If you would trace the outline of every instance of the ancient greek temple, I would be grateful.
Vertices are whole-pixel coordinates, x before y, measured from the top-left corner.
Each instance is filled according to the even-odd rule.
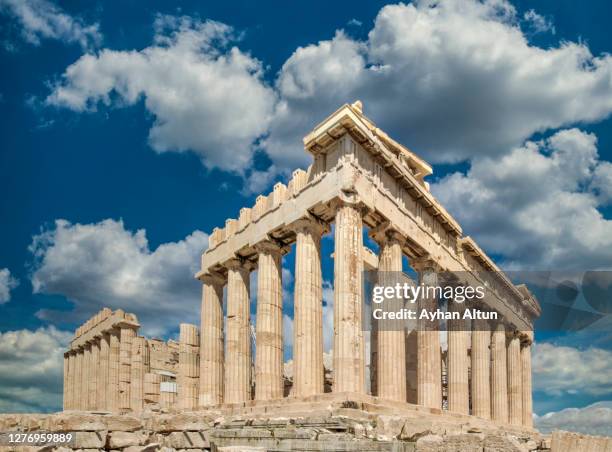
[[[334,248],[332,381],[331,394],[371,395],[377,401],[420,405],[429,409],[476,416],[496,422],[532,428],[531,348],[534,321],[541,312],[537,301],[524,284],[516,287],[432,195],[424,178],[433,173],[430,165],[386,134],[363,114],[361,102],[342,106],[304,138],[304,147],[314,160],[308,170],[296,170],[288,184],[277,183],[270,194],[258,196],[254,206],[241,209],[238,216],[213,231],[196,277],[202,284],[201,326],[181,325],[179,343],[163,342],[139,337],[136,316],[119,311],[104,310],[78,329],[65,358],[65,409],[102,409],[121,412],[141,411],[150,403],[186,410],[265,403],[286,398],[301,402],[326,393],[323,332],[322,236],[333,234]],[[376,331],[366,357],[366,343],[363,288],[364,270],[404,271],[406,258],[421,284],[435,284],[438,272],[456,273],[464,284],[481,284],[489,288],[482,304],[499,315],[499,321],[473,320],[469,329],[448,325],[447,350],[442,350],[439,330],[424,328],[413,331]],[[288,313],[293,319],[293,373],[289,391],[283,369],[283,311],[282,256],[295,249],[293,312]],[[253,339],[250,314],[250,273],[257,270],[255,334]],[[379,245],[378,256],[364,246],[364,232]],[[421,305],[436,305],[436,299],[420,300]]]

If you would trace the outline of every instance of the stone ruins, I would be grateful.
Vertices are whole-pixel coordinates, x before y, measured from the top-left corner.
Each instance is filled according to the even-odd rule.
[[[372,433],[371,438],[416,441],[415,425],[427,423],[420,435],[450,434],[457,424],[462,434],[502,428],[534,444],[532,448],[490,447],[484,450],[534,450],[547,444],[531,440],[538,437],[532,426],[531,347],[534,321],[542,311],[526,286],[515,286],[433,196],[425,179],[433,168],[408,149],[392,139],[363,114],[361,101],[339,108],[304,138],[304,145],[314,161],[307,171],[296,170],[287,186],[278,182],[268,196],[258,196],[254,206],[241,209],[237,219],[227,219],[223,228],[213,229],[196,278],[202,282],[201,326],[181,324],[178,344],[138,337],[139,320],[132,314],[104,309],[78,329],[64,358],[64,410],[88,410],[135,415],[146,411],[176,413],[199,412],[202,417],[237,416],[247,425],[253,425],[254,419],[310,412],[302,426],[327,409],[362,419],[385,414],[402,416],[393,436],[375,432],[388,422],[380,419],[359,431]],[[422,284],[436,284],[436,274],[446,272],[461,274],[459,284],[484,284],[489,289],[483,303],[503,319],[486,325],[487,320],[471,321],[472,332],[448,322],[448,349],[441,350],[440,333],[433,327],[409,331],[373,330],[369,357],[367,357],[363,310],[363,270],[401,271],[406,258]],[[321,239],[333,229],[334,290],[331,384],[326,390],[323,341],[323,291]],[[288,390],[283,368],[283,316],[281,259],[295,245],[292,378]],[[250,273],[257,269],[256,330],[252,331],[250,315]],[[378,257],[363,244],[364,230],[381,248]],[[437,299],[422,299],[419,306],[436,306]],[[261,445],[263,436],[254,433],[255,443]],[[482,450],[484,438],[480,437],[480,448],[448,450]],[[276,438],[275,430],[266,423],[269,434]],[[395,450],[447,450],[420,448]]]

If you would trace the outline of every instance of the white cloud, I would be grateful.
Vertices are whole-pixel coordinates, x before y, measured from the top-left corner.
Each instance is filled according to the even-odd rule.
[[[16,19],[21,27],[21,33],[26,41],[34,45],[39,45],[42,39],[55,39],[70,43],[78,43],[84,50],[99,45],[103,38],[99,30],[99,24],[86,24],[81,18],[71,16],[61,10],[58,6],[47,0],[0,0],[0,12],[8,13]]]
[[[514,7],[507,1],[446,0],[442,1],[418,1],[412,4],[387,5],[381,9],[365,42],[355,41],[339,31],[332,39],[298,49],[283,65],[276,84],[280,99],[266,144],[268,151],[276,163],[296,164],[304,159],[300,138],[342,102],[351,102],[358,98],[364,101],[365,112],[393,136],[432,162],[457,161],[485,155],[500,155],[519,145],[535,132],[553,129],[580,121],[593,121],[608,117],[612,108],[612,59],[609,55],[593,56],[586,45],[564,41],[559,46],[545,49],[531,44],[519,26]]]
[[[40,328],[34,331],[25,329],[14,331],[0,332],[0,412],[22,412],[53,411],[61,409],[62,401],[63,356],[72,334],[52,327],[48,328]]]
[[[594,171],[592,188],[598,196],[598,200],[603,205],[607,205],[612,204],[612,163],[608,162],[601,162]]]
[[[574,347],[557,345],[546,342],[536,342],[533,347],[532,363],[533,379],[533,389],[553,397],[562,397],[569,394],[574,395],[578,394],[602,397],[612,395],[612,389],[610,385],[610,375],[612,375],[612,351],[603,348],[591,347],[580,349]]]
[[[140,51],[116,51],[105,49],[96,55],[85,55],[67,68],[60,83],[56,85],[47,99],[47,103],[80,111],[94,109],[99,103],[118,106],[133,105],[142,98],[148,111],[154,115],[155,121],[149,133],[150,144],[158,152],[177,151],[192,151],[197,153],[207,167],[242,172],[251,165],[256,141],[267,129],[275,99],[274,92],[262,82],[262,63],[235,47],[227,48],[234,38],[233,29],[223,24],[211,21],[201,22],[190,19],[161,16],[156,20],[156,34],[152,45]]]
[[[11,300],[11,290],[17,287],[19,283],[17,279],[14,278],[8,268],[2,268],[0,271],[0,305],[7,302]]]
[[[180,322],[199,324],[201,285],[192,277],[199,266],[201,252],[207,247],[208,236],[198,230],[178,242],[163,243],[151,251],[143,228],[134,232],[125,229],[123,222],[109,219],[93,224],[72,224],[64,220],[56,220],[55,227],[34,237],[30,249],[35,259],[31,282],[35,293],[62,294],[75,304],[74,321],[82,321],[94,314],[104,306],[114,309],[120,308],[138,315],[144,334],[164,334],[177,327]],[[38,313],[39,317],[51,320],[65,318],[67,313],[47,310]]]
[[[551,412],[541,416],[536,416],[534,420],[536,428],[543,433],[549,433],[555,430],[573,431],[593,435],[612,436],[612,401],[605,401],[596,403],[583,408],[567,408],[557,412]]]
[[[555,35],[556,31],[553,22],[531,9],[524,13],[523,18],[527,25],[530,30],[534,33],[539,33],[550,32]]]
[[[474,236],[488,252],[504,255],[506,267],[530,267],[536,269],[585,269],[609,268],[612,264],[612,222],[602,216],[598,209],[600,200],[609,195],[607,186],[602,181],[610,163],[599,161],[595,136],[576,129],[561,130],[543,142],[528,142],[500,158],[482,158],[474,161],[466,174],[454,173],[432,185],[432,191],[461,223],[466,233]],[[598,193],[584,188],[594,185],[598,187]]]

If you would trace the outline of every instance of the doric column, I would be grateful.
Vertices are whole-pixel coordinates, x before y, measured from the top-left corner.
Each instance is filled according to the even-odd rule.
[[[179,350],[178,399],[178,405],[180,409],[192,411],[196,409],[198,401],[199,355],[199,335],[197,327],[191,324],[180,323]]]
[[[154,373],[147,372],[149,373],[145,373],[144,380],[144,396],[146,404],[159,404],[160,400],[160,393],[161,375]]]
[[[407,400],[406,385],[406,340],[403,321],[387,320],[375,320],[376,325],[371,329],[375,331],[376,362],[373,367],[376,373],[376,395],[384,399],[393,400],[404,402]],[[402,254],[401,243],[403,239],[399,233],[391,229],[387,229],[373,234],[373,238],[377,241],[380,247],[378,270],[379,279],[378,284],[384,287],[393,286],[398,282],[402,273]],[[386,300],[383,305],[384,310],[388,312],[400,310],[403,305],[402,299],[396,300]]]
[[[144,375],[149,371],[149,352],[145,338],[136,336],[132,339],[131,361],[130,395],[131,401],[131,410],[135,413],[139,413],[142,411],[144,404]]]
[[[462,318],[465,310],[465,305],[452,300],[448,300],[448,311],[459,315],[460,319],[456,319],[448,320],[448,366],[447,370],[448,392],[448,410],[454,412],[465,414],[469,414],[469,393],[468,360],[468,322]]]
[[[522,425],[531,428],[533,427],[532,403],[532,381],[531,358],[531,336],[528,336],[521,344],[521,349],[520,353],[521,357],[522,387]]]
[[[258,280],[256,326],[256,357],[255,370],[256,374],[255,391],[255,400],[262,400],[279,399],[283,397],[283,340],[281,248],[273,242],[267,241],[257,245],[258,255]]]
[[[439,327],[439,322],[422,319],[418,321],[417,342],[417,400],[419,405],[440,409],[442,406],[441,361]],[[413,264],[419,275],[419,282],[423,288],[422,295],[418,301],[418,313],[425,309],[432,314],[438,307],[438,301],[433,290],[429,291],[424,290],[428,287],[436,287],[438,278],[433,261],[424,261]]]
[[[495,325],[492,336],[491,347],[491,405],[492,409],[491,416],[493,420],[499,423],[504,423],[508,422],[508,402],[507,379],[506,346],[506,333],[504,324],[498,321]]]
[[[250,385],[251,367],[250,320],[249,278],[251,265],[235,259],[228,264],[227,315],[227,332],[226,336],[227,348],[225,371],[224,403],[239,403],[250,400],[251,389]]]
[[[491,357],[490,353],[491,335],[490,326],[488,320],[476,319],[472,321],[471,373],[472,385],[471,383],[472,395],[472,414],[485,419],[491,419],[491,402],[490,369]]]
[[[522,376],[521,369],[522,365],[520,351],[520,340],[517,333],[512,333],[508,341],[507,357],[508,367],[507,371],[508,379],[508,401],[509,423],[512,425],[522,425],[522,416],[523,412],[522,405]]]
[[[201,340],[199,407],[206,407],[220,405],[223,400],[224,354],[224,328],[223,305],[223,288],[225,281],[216,275],[206,275],[202,278],[203,288],[201,310],[201,327],[200,340]]]
[[[120,351],[120,343],[119,330],[115,328],[109,334],[109,350],[108,385],[108,410],[112,412],[119,412],[119,401],[120,397],[119,386]]]
[[[314,219],[301,219],[294,226],[296,233],[295,277],[294,292],[294,333],[293,356],[293,396],[300,397],[323,393],[324,389],[322,313],[322,280],[320,246],[321,237],[325,227]]]
[[[68,404],[67,409],[73,410],[75,408],[74,404],[75,404],[74,390],[75,386],[74,379],[75,381],[76,361],[76,355],[73,349],[68,352],[68,366],[69,366],[67,383],[68,387]]]
[[[83,364],[84,352],[82,348],[77,348],[75,351],[75,368],[73,384],[73,409],[78,410],[84,409],[83,403],[82,390],[82,382]]]
[[[97,405],[100,410],[109,410],[108,392],[109,380],[108,376],[109,372],[109,362],[110,340],[109,333],[103,332],[100,338],[100,354],[98,370],[98,382]]]
[[[70,357],[70,352],[64,352],[64,359],[63,364],[64,362],[63,381],[63,411],[69,409],[70,402],[69,397],[69,391]]]
[[[91,378],[91,343],[86,343],[83,348],[84,352],[83,359],[83,368],[81,378],[81,383],[82,387],[81,391],[82,401],[82,410],[91,410],[92,408],[89,402],[89,390]]]
[[[91,410],[99,410],[98,400],[97,396],[98,390],[98,377],[99,379],[98,371],[99,367],[100,347],[99,339],[95,339],[91,341],[90,383],[89,384],[89,405]]]
[[[136,334],[135,328],[121,326],[120,329],[119,360],[119,390],[120,394],[119,403],[119,410],[122,412],[126,412],[130,410],[131,405],[130,392],[131,370],[131,359],[132,341]]]
[[[333,392],[354,392],[361,393],[365,392],[365,357],[362,318],[363,299],[362,292],[363,264],[363,229],[361,213],[356,206],[348,204],[341,204],[337,211],[335,221],[334,285],[334,334],[333,367],[334,378],[333,387]]]

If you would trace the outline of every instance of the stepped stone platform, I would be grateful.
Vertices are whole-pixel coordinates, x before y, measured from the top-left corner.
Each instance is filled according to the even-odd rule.
[[[24,414],[0,415],[0,431],[47,432],[74,432],[77,440],[68,446],[51,446],[34,448],[5,447],[0,450],[30,450],[66,452],[73,450],[112,450],[128,452],[163,451],[273,451],[429,451],[520,452],[550,449],[550,440],[533,429],[499,424],[479,418],[403,403],[384,401],[372,396],[348,393],[320,394],[298,400],[285,399],[262,402],[253,401],[194,412],[145,411],[137,415],[96,412],[70,411],[54,414]]]

